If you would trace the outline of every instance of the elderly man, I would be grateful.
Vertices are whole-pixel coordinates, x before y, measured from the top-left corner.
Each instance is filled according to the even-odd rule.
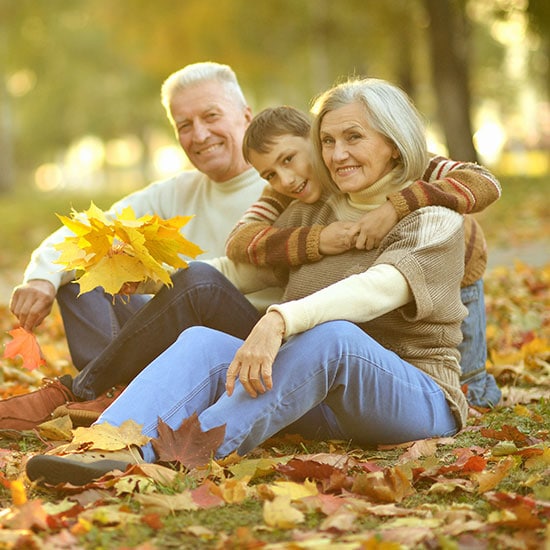
[[[182,172],[167,180],[154,183],[118,201],[108,212],[112,217],[129,205],[138,216],[155,213],[164,218],[191,215],[195,217],[184,227],[185,237],[207,251],[199,258],[208,260],[224,255],[226,237],[249,205],[259,196],[265,183],[244,159],[242,152],[243,135],[251,120],[252,114],[234,72],[229,66],[211,62],[202,62],[189,65],[169,76],[163,84],[161,93],[162,101],[180,144],[195,169]],[[98,380],[94,366],[101,355],[108,351],[114,359],[113,342],[121,364],[138,360],[150,361],[165,348],[156,349],[154,341],[141,342],[124,352],[120,335],[124,325],[131,321],[125,332],[134,334],[143,321],[136,321],[135,314],[141,310],[140,319],[148,319],[144,307],[151,296],[134,294],[128,302],[113,298],[100,289],[78,296],[79,286],[63,276],[55,261],[60,253],[53,247],[71,233],[65,228],[61,228],[45,239],[33,253],[24,275],[24,282],[13,290],[10,309],[24,328],[30,331],[42,322],[50,312],[56,297],[61,311],[73,363],[80,372],[73,381],[70,377],[47,381],[38,391],[0,402],[0,429],[29,429],[46,420],[57,407],[67,402],[93,399],[111,387],[108,380]],[[250,299],[260,308],[270,300],[257,296]],[[170,288],[154,297],[170,301]],[[89,388],[91,381],[106,385],[98,392]],[[109,392],[98,406],[102,408],[114,396]],[[166,326],[159,325],[158,330],[165,330]]]

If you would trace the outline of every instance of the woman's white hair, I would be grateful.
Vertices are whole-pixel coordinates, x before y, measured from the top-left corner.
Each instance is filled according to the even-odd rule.
[[[425,170],[428,158],[425,129],[421,116],[405,92],[396,86],[380,79],[367,78],[363,79],[352,79],[337,85],[320,95],[315,101],[311,110],[314,117],[312,125],[312,139],[317,167],[324,175],[324,179],[331,180],[329,172],[322,160],[322,146],[320,136],[320,129],[323,118],[327,113],[353,103],[359,102],[365,107],[367,122],[375,130],[387,138],[399,151],[398,166],[400,170],[396,183],[419,179]]]
[[[174,123],[171,111],[171,102],[174,96],[180,92],[200,83],[211,81],[218,81],[225,89],[229,95],[233,97],[238,105],[245,108],[247,104],[244,94],[238,82],[236,75],[230,66],[209,61],[207,62],[200,62],[188,65],[168,76],[164,82],[161,89],[161,101],[171,122]]]

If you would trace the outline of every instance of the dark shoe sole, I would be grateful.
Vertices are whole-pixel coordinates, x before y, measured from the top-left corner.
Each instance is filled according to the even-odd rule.
[[[26,471],[28,478],[32,481],[36,481],[41,484],[57,485],[61,483],[70,483],[78,486],[85,485],[113,470],[125,471],[128,465],[127,462],[111,460],[102,460],[86,463],[59,456],[49,455],[38,455],[30,458],[26,465]]]

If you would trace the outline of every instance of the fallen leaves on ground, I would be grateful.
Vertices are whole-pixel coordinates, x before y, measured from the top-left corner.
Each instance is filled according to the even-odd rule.
[[[195,416],[182,429],[172,430],[162,423],[159,438],[154,442],[165,464],[137,464],[122,472],[113,472],[83,487],[58,487],[48,490],[33,486],[23,476],[25,460],[34,452],[42,452],[60,443],[52,440],[67,430],[58,428],[3,439],[0,451],[0,548],[138,548],[148,550],[172,547],[242,549],[263,548],[272,550],[316,548],[390,550],[425,548],[500,548],[539,549],[550,543],[550,266],[535,269],[519,263],[511,268],[494,270],[485,278],[488,325],[489,368],[503,389],[504,398],[497,408],[472,415],[465,430],[455,436],[364,450],[339,441],[308,442],[296,436],[274,437],[244,458],[233,454],[220,460],[211,459],[223,436],[222,430],[203,433]],[[90,432],[73,430],[72,447],[108,449],[143,444],[134,425]],[[46,354],[46,370],[50,375],[68,368],[62,330],[49,320],[38,335],[44,349],[58,352]],[[4,359],[2,371],[11,393],[35,388],[39,380],[13,381],[13,370],[19,368],[15,359]]]

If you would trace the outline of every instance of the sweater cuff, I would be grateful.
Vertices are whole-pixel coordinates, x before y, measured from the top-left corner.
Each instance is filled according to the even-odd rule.
[[[401,192],[393,193],[387,196],[387,198],[393,206],[397,214],[399,220],[401,220],[411,212],[409,208],[406,200],[402,194],[403,192],[402,190]]]
[[[325,226],[319,225],[314,225],[310,227],[306,240],[306,255],[309,262],[315,262],[320,260],[323,256],[319,251],[320,235]]]

